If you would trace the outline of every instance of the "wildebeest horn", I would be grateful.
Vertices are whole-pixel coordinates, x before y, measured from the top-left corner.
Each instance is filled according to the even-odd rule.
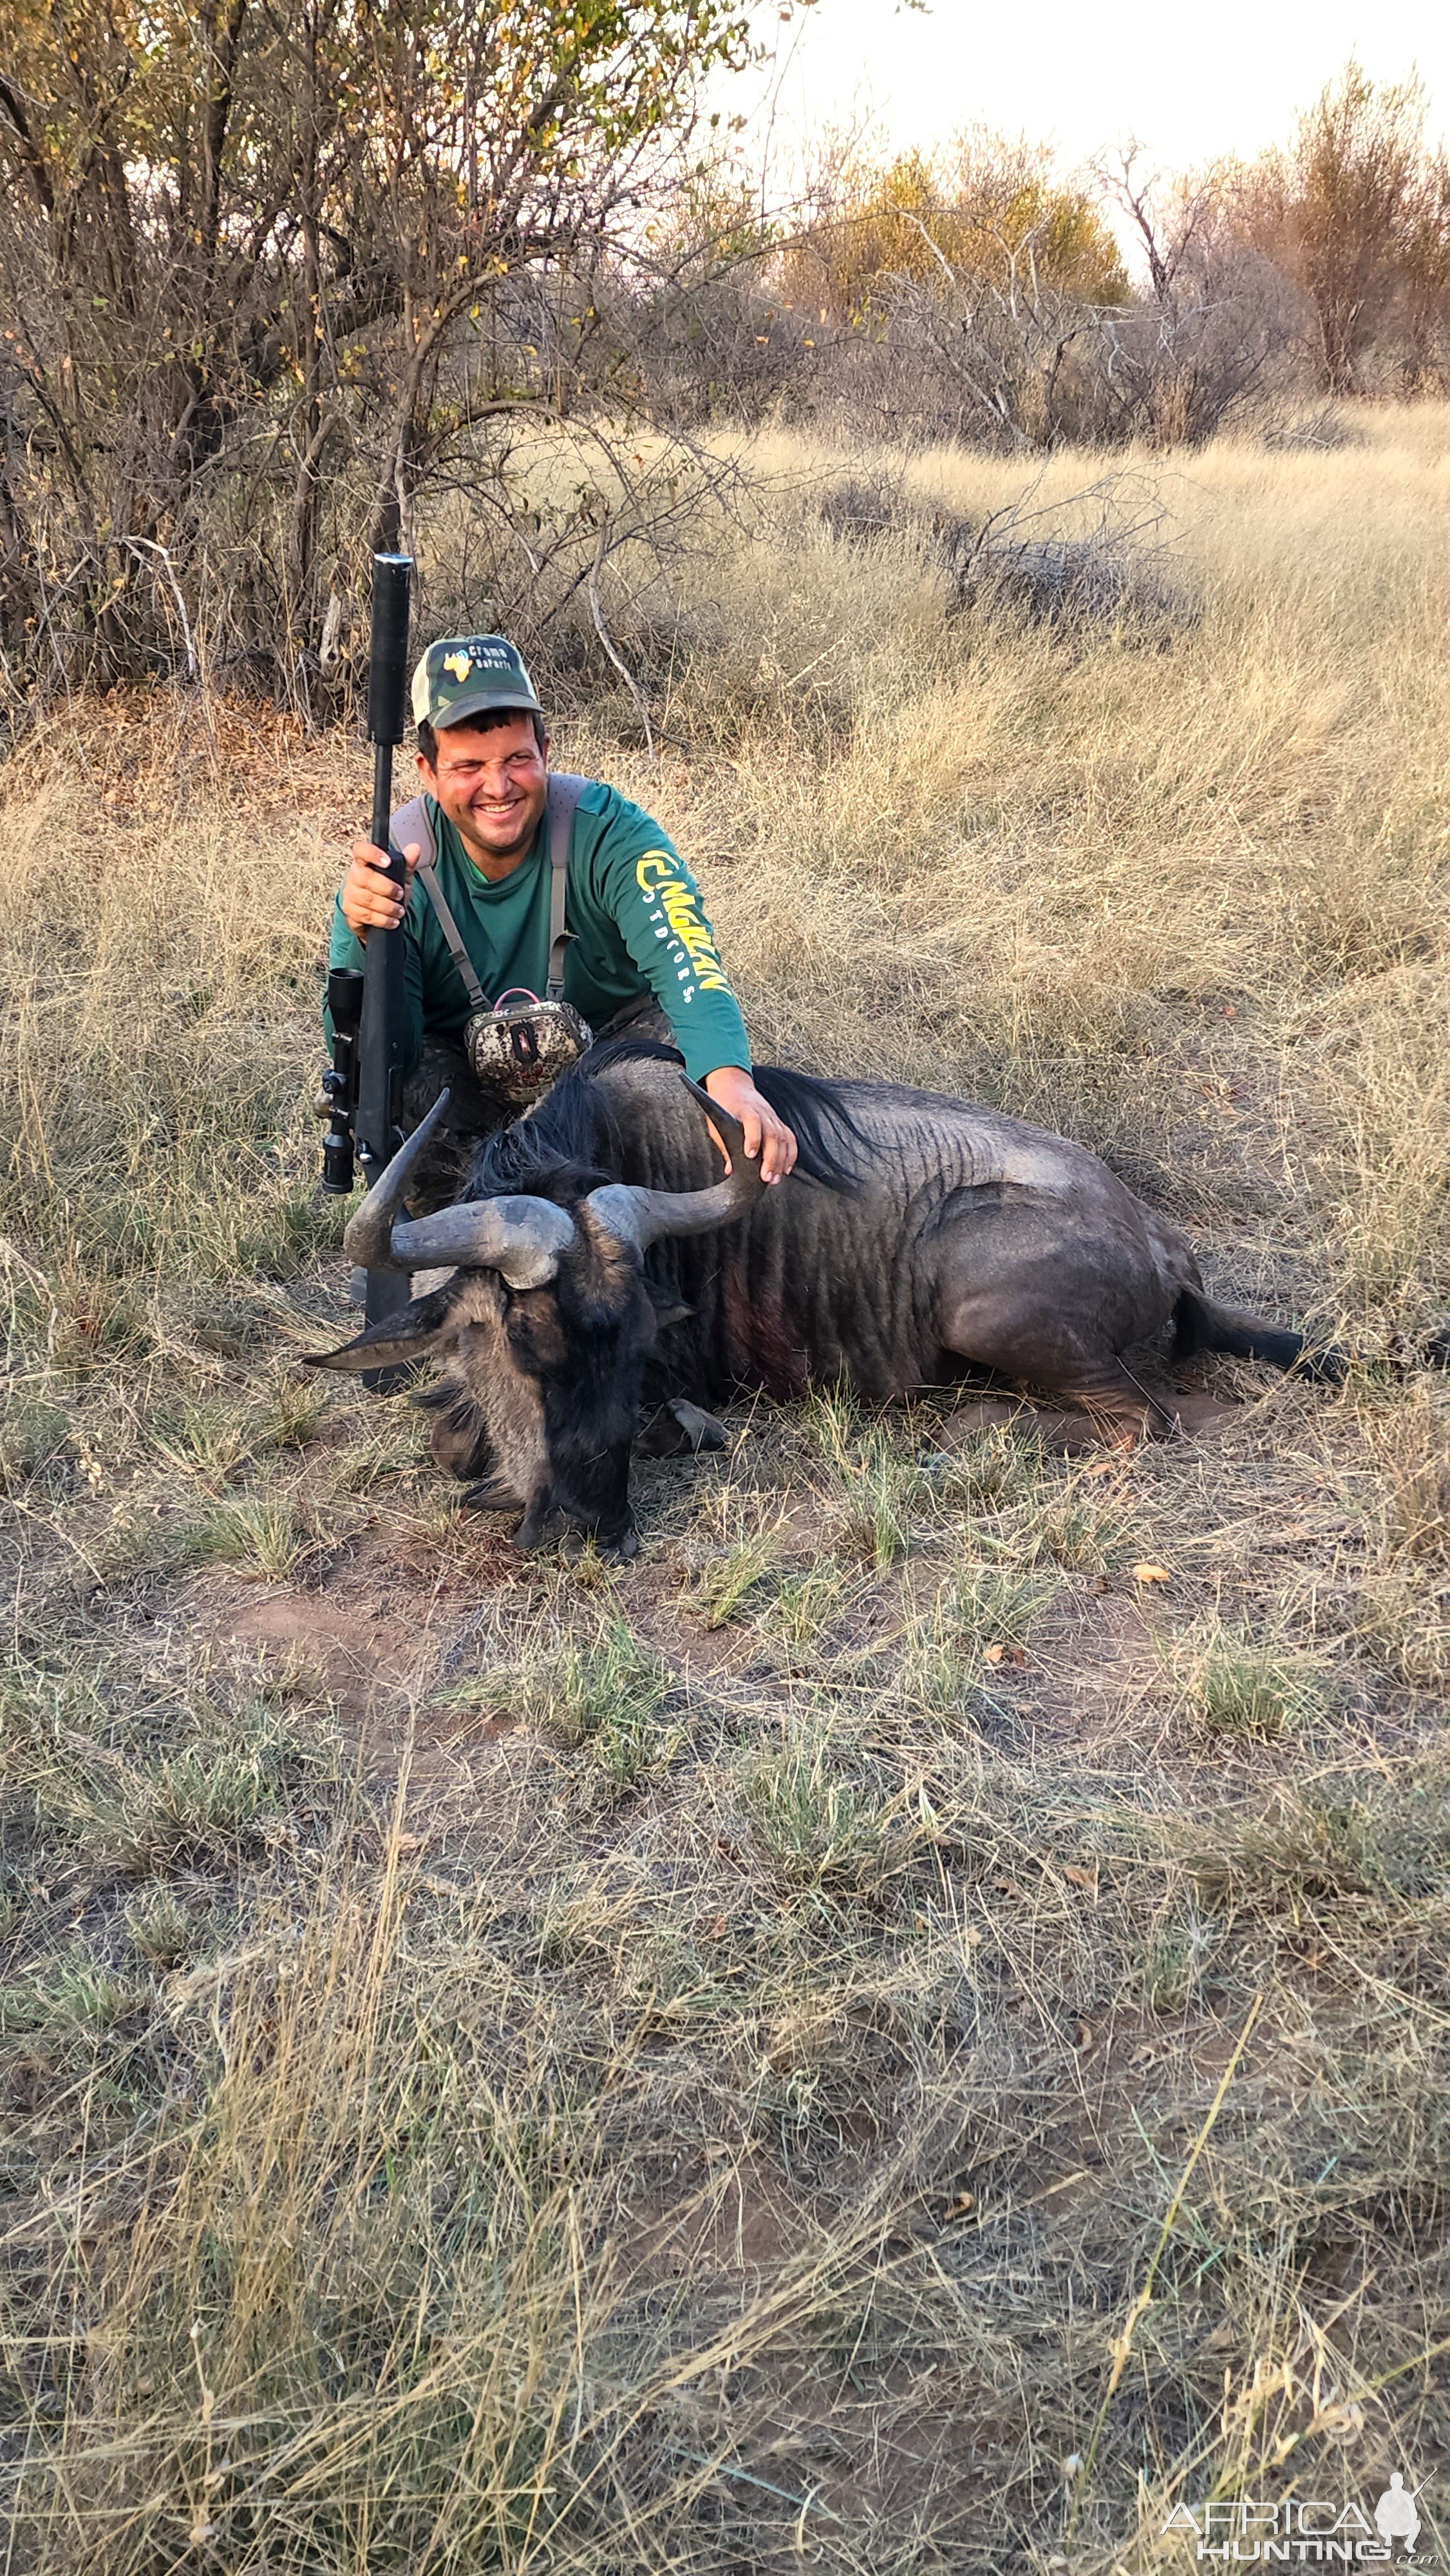
[[[607,1230],[642,1252],[657,1240],[709,1231],[742,1215],[765,1189],[758,1156],[750,1159],[744,1152],[744,1133],[739,1123],[690,1078],[682,1076],[685,1087],[702,1107],[728,1148],[732,1169],[726,1179],[698,1190],[678,1192],[612,1183],[590,1193],[584,1204]]]
[[[391,1241],[394,1266],[410,1270],[456,1265],[497,1270],[509,1286],[519,1290],[541,1286],[554,1278],[561,1253],[575,1237],[576,1228],[566,1211],[550,1201],[533,1196],[513,1195],[454,1204],[426,1217],[394,1226]]]
[[[446,1109],[450,1096],[446,1088],[417,1128],[391,1160],[350,1221],[344,1236],[344,1255],[363,1268],[412,1271],[448,1265],[495,1269],[516,1290],[543,1285],[555,1275],[560,1252],[575,1236],[572,1218],[552,1202],[528,1196],[497,1197],[453,1205],[418,1220],[395,1221],[406,1185]]]
[[[344,1256],[363,1269],[407,1268],[411,1265],[393,1258],[391,1250],[392,1219],[403,1200],[404,1190],[421,1157],[424,1147],[440,1124],[451,1097],[446,1087],[413,1133],[396,1152],[349,1221],[343,1239]]]

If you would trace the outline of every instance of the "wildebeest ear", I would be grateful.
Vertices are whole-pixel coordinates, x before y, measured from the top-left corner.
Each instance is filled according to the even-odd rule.
[[[350,1374],[424,1357],[441,1338],[448,1323],[451,1301],[445,1291],[436,1291],[393,1314],[380,1318],[347,1344],[330,1353],[301,1355],[300,1366]]]

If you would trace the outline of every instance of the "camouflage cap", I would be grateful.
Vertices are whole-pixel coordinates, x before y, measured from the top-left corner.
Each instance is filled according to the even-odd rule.
[[[429,647],[417,663],[412,680],[412,709],[415,722],[442,730],[480,711],[517,709],[529,713],[543,713],[530,676],[516,646],[499,635],[439,639]]]

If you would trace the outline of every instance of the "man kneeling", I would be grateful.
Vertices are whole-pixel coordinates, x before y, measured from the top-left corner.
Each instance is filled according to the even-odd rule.
[[[358,839],[334,908],[329,966],[360,968],[369,930],[403,928],[409,1024],[402,1123],[411,1132],[447,1084],[451,1106],[417,1204],[455,1196],[478,1141],[534,1096],[560,1031],[566,1051],[595,1037],[635,1033],[674,1042],[690,1075],[741,1124],[747,1156],[759,1155],[765,1180],[780,1181],[796,1161],[796,1139],[753,1083],[746,1031],[692,876],[657,823],[605,784],[548,771],[549,743],[539,700],[518,650],[503,637],[489,636],[435,641],[416,666],[411,689],[423,793],[392,818],[392,838],[408,863],[406,887],[388,877],[384,852]]]

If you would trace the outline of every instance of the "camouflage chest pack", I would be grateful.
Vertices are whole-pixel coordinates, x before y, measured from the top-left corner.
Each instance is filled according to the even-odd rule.
[[[568,855],[574,815],[588,780],[575,774],[556,772],[549,775],[547,812],[550,865],[550,942],[545,996],[513,987],[489,1002],[436,876],[436,842],[422,796],[413,800],[392,817],[391,840],[399,849],[416,840],[424,852],[417,871],[467,993],[472,1010],[462,1032],[463,1049],[479,1089],[502,1106],[519,1109],[529,1106],[583,1054],[593,1039],[588,1022],[563,997],[564,960],[569,936],[565,925]]]

